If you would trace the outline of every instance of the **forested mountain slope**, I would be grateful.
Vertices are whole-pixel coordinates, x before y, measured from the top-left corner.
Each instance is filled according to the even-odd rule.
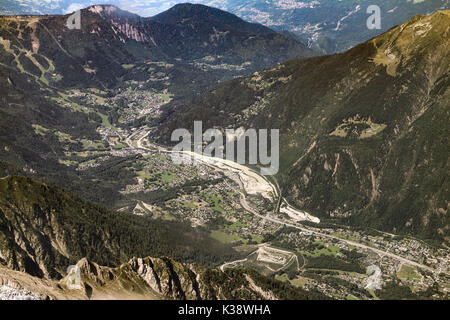
[[[418,16],[391,30],[342,54],[291,61],[280,66],[220,85],[189,105],[180,105],[165,111],[169,118],[162,124],[161,141],[167,141],[173,128],[192,127],[194,120],[204,120],[203,127],[279,128],[281,133],[281,163],[278,178],[283,192],[295,205],[320,217],[438,240],[449,241],[449,146],[449,55],[450,11],[439,11],[429,16]]]

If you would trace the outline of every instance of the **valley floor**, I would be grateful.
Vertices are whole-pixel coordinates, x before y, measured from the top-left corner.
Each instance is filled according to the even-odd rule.
[[[305,288],[318,288],[330,297],[352,299],[379,299],[370,284],[373,279],[369,266],[375,266],[381,269],[379,283],[390,283],[392,292],[406,289],[412,296],[438,284],[439,289],[432,293],[433,297],[445,296],[450,288],[448,280],[449,268],[446,250],[433,248],[418,240],[375,231],[371,234],[342,227],[321,227],[320,220],[304,212],[296,209],[283,200],[280,212],[276,212],[275,206],[268,210],[267,203],[277,204],[280,196],[276,186],[258,172],[236,163],[221,159],[214,159],[188,152],[186,156],[193,157],[201,163],[201,170],[219,173],[225,178],[227,186],[222,189],[235,190],[234,194],[212,203],[214,215],[201,219],[195,218],[200,210],[198,204],[185,205],[191,195],[185,195],[173,201],[172,207],[184,206],[183,211],[171,210],[171,214],[177,219],[189,220],[193,226],[200,225],[209,227],[213,236],[226,243],[232,243],[238,249],[247,254],[246,258],[228,262],[222,265],[221,269],[240,267],[252,267],[263,273]],[[125,142],[133,152],[143,152],[144,156],[159,154],[170,157],[171,151],[151,143],[148,139],[151,128],[142,128],[130,135]],[[218,216],[223,216],[224,220],[222,224],[211,227],[208,222]],[[144,215],[147,209],[156,209],[142,202],[141,210]],[[391,293],[381,292],[381,298],[388,297]],[[286,214],[287,210],[294,214]]]

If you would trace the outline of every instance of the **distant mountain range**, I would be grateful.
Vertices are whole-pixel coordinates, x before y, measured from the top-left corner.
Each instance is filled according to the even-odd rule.
[[[229,64],[240,66],[231,76],[239,75],[239,70],[256,70],[272,66],[292,58],[310,56],[314,53],[302,44],[260,25],[248,23],[233,15],[220,10],[198,5],[179,5],[153,18],[144,18],[112,6],[95,6],[82,10],[81,30],[70,30],[66,28],[67,16],[45,16],[25,19],[28,25],[33,24],[33,38],[17,39],[13,33],[27,35],[23,30],[27,25],[14,23],[15,17],[2,18],[2,38],[6,41],[11,41],[13,46],[16,41],[27,42],[34,41],[33,45],[39,46],[32,49],[34,53],[46,56],[55,61],[56,72],[70,71],[63,75],[63,83],[67,84],[71,81],[89,81],[94,72],[96,80],[107,86],[116,83],[115,79],[119,77],[124,71],[120,64],[134,63],[148,59],[170,61],[194,62],[204,59],[212,65]]]
[[[333,53],[345,50],[384,32],[418,14],[428,14],[440,9],[450,9],[449,0],[389,0],[376,3],[369,0],[347,0],[343,1],[329,0],[273,0],[269,1],[253,0],[193,0],[189,2],[204,4],[222,9],[235,14],[248,21],[259,23],[278,30],[283,30],[292,32],[310,45],[314,49],[327,53]],[[57,0],[44,2],[31,0],[5,0],[0,5],[0,13],[9,14],[22,14],[26,13],[41,14],[59,14],[69,12],[95,4],[96,1],[79,0],[75,2],[66,0]],[[185,1],[161,1],[111,0],[110,3],[143,16],[152,16],[176,4]],[[375,4],[381,8],[382,18],[381,30],[369,30],[366,26],[366,21],[369,15],[366,11],[369,6]]]
[[[266,1],[252,0],[248,1],[240,0],[229,0],[227,1],[209,1],[208,5],[217,6],[238,15],[246,20],[260,23],[275,29],[289,31],[306,40],[311,47],[324,53],[334,53],[343,51],[382,33],[397,25],[402,23],[417,14],[429,14],[439,9],[450,9],[450,4],[448,0],[426,0],[422,1],[410,0],[389,0],[376,2],[369,0],[346,0],[342,1],[332,0],[280,0]],[[381,8],[381,30],[368,30],[366,23],[367,19],[371,15],[366,12],[368,7],[375,4]]]

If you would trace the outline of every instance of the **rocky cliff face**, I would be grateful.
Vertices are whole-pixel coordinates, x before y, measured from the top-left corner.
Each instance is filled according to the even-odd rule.
[[[1,264],[0,265],[0,300],[61,300],[68,299],[70,295],[74,299],[80,299],[84,296],[78,292],[73,292],[66,295],[60,285],[55,281],[47,280],[32,276],[24,272],[15,271],[8,268]]]
[[[26,272],[34,276],[48,278],[57,278],[61,272],[59,266],[69,265],[69,260],[80,253],[71,246],[71,242],[75,241],[76,227],[66,224],[60,212],[64,211],[63,215],[71,213],[69,207],[73,207],[75,211],[79,210],[86,213],[90,210],[79,207],[82,203],[73,202],[62,193],[58,195],[52,192],[51,188],[45,185],[35,185],[31,180],[23,178],[7,178],[0,180],[0,261],[15,270]],[[98,241],[107,241],[108,236],[106,232],[97,233]],[[117,249],[117,244],[109,243],[107,251],[111,252]],[[76,219],[75,215],[71,217]],[[35,187],[39,188],[38,192]]]
[[[217,269],[208,269],[195,264],[180,263],[168,258],[134,258],[117,268],[112,268],[100,266],[83,258],[77,263],[81,276],[81,286],[80,290],[88,299],[96,299],[126,297],[154,299],[199,300],[250,299],[254,300],[265,299],[284,299],[288,297],[298,299],[321,299],[325,297],[313,292],[309,293],[281,283],[275,280],[264,277],[251,270],[229,270],[221,271]],[[67,282],[72,278],[66,277],[60,281],[63,288],[67,288]]]
[[[15,271],[0,265],[0,300],[63,300],[72,299],[83,300],[126,299],[145,300],[164,299],[187,300],[234,300],[249,299],[253,300],[270,299],[326,299],[324,295],[314,292],[308,292],[266,277],[262,276],[251,270],[231,270],[221,271],[217,269],[210,269],[192,264],[180,263],[168,258],[134,258],[116,268],[101,266],[83,257],[76,265],[79,271],[79,281],[70,274],[58,281],[41,279],[22,272]]]
[[[115,296],[138,296],[142,298],[187,300],[222,299],[238,299],[242,298],[261,299],[264,290],[255,286],[251,289],[243,271],[237,271],[223,272],[218,270],[204,268],[197,265],[180,263],[168,258],[148,258],[134,258],[117,268],[104,267],[84,259],[80,260],[77,265],[80,269],[82,287],[79,289],[90,299],[98,299]],[[59,282],[64,286],[72,278],[66,277]]]

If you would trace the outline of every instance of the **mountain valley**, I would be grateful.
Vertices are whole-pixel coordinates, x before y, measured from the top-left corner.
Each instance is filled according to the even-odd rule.
[[[94,5],[81,10],[82,30],[70,30],[66,26],[67,15],[54,15],[0,16],[0,298],[41,299],[174,299],[202,300],[447,299],[450,290],[449,241],[449,108],[450,14],[447,9],[409,19],[410,10],[404,13],[403,23],[365,42],[368,34],[350,40],[343,37],[337,54],[320,56],[321,47],[309,48],[298,35],[247,22],[230,13],[202,5],[180,4],[147,19],[110,5]],[[171,133],[180,127],[193,131],[194,121],[201,120],[204,128],[280,129],[280,170],[276,176],[260,176],[259,166],[244,166],[233,162],[199,158],[197,165],[175,164],[171,157]],[[67,266],[77,266],[81,273],[80,288],[71,290]],[[249,21],[267,22],[243,14],[245,8],[238,11]]]

